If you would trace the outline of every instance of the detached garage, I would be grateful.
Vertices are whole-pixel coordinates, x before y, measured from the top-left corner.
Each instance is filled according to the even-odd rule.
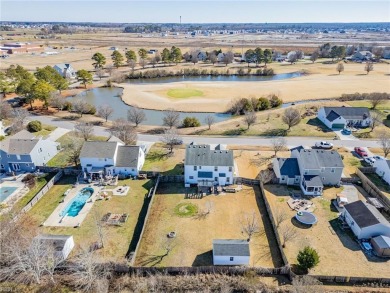
[[[213,265],[249,265],[250,256],[249,243],[247,240],[225,239],[217,239],[213,241]]]
[[[390,237],[389,237],[381,235],[371,239],[371,243],[373,248],[378,256],[385,257],[390,257]]]

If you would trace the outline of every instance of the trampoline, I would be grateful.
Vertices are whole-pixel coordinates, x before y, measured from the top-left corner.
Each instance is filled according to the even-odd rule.
[[[295,216],[296,220],[297,220],[301,223],[308,225],[312,225],[317,223],[317,219],[315,215],[309,212],[301,211],[299,211]]]

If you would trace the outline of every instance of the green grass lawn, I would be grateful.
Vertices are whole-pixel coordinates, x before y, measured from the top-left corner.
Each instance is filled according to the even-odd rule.
[[[42,124],[42,130],[41,130],[32,134],[37,137],[38,136],[42,136],[44,137],[48,135],[57,128],[57,127],[50,125]]]
[[[364,107],[371,108],[372,106],[370,102],[365,100],[360,100],[356,101],[350,101],[346,102],[351,106],[358,107]],[[390,101],[386,101],[376,107],[377,109],[378,110],[382,110],[380,111],[386,110],[390,110]]]
[[[176,89],[172,89],[168,90],[167,94],[169,97],[176,98],[181,98],[198,97],[203,96],[203,92],[199,90],[191,88],[174,88]]]
[[[78,249],[83,248],[88,249],[91,244],[99,240],[97,229],[96,220],[100,220],[102,216],[108,212],[115,213],[127,213],[129,216],[127,222],[120,226],[108,226],[104,225],[104,248],[97,251],[105,260],[123,261],[136,230],[139,230],[138,219],[144,216],[141,212],[144,208],[145,196],[150,188],[154,183],[149,180],[120,180],[118,185],[126,184],[131,187],[129,193],[125,196],[112,196],[111,200],[101,201],[96,201],[85,219],[79,228],[67,227],[40,227],[41,233],[73,235],[75,240],[76,248],[73,253],[76,253]],[[62,198],[63,194],[76,181],[75,177],[65,176],[54,185],[28,213],[28,217],[37,225],[43,222],[47,219],[57,206]]]
[[[178,175],[182,174],[183,170],[184,149],[175,149],[173,155],[168,155],[168,151],[167,149],[155,144],[152,147],[149,152],[146,156],[144,165],[142,170],[147,171],[157,171],[161,172],[166,175]]]

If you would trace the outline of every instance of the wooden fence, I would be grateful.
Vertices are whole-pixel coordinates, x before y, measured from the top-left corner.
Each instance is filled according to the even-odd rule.
[[[64,173],[60,170],[51,180],[44,185],[41,189],[26,205],[14,218],[14,221],[18,219],[22,214],[26,213],[42,198],[57,181],[62,177]]]
[[[340,276],[336,276],[316,275],[309,275],[312,277],[324,283],[333,283],[354,284],[375,284],[379,285],[384,284],[390,285],[390,278],[380,278],[362,277]]]
[[[149,201],[147,210],[142,227],[141,234],[140,232],[139,238],[136,245],[134,252],[130,252],[132,255],[130,262],[130,265],[133,266],[137,255],[142,238],[145,231],[145,228],[149,217],[151,213],[150,212],[154,198],[155,198],[155,194],[157,190],[158,186],[160,182],[161,176],[158,176],[155,185],[151,188],[153,188],[153,192],[149,195],[148,193],[148,197],[151,197],[150,201]]]
[[[265,203],[265,205],[269,219],[270,219],[273,230],[273,232],[275,235],[276,240],[278,245],[279,250],[281,254],[283,262],[285,266],[290,266],[290,265],[282,247],[282,242],[280,238],[279,234],[277,230],[276,225],[272,212],[272,210],[266,196],[265,195],[264,187],[262,182],[259,182],[260,191]]]
[[[173,183],[179,183],[184,182],[184,175],[161,175],[159,178],[161,183],[168,183],[166,182]]]
[[[258,185],[260,184],[260,180],[256,179],[252,179],[241,177],[234,177],[233,180],[233,184],[240,184],[252,186],[254,185]]]
[[[357,168],[356,173],[356,174],[360,179],[362,183],[362,186],[367,193],[371,196],[375,197],[376,198],[385,206],[385,210],[390,213],[390,199],[386,196],[384,195],[382,191],[380,191],[374,183],[358,169]]]
[[[359,168],[358,168],[361,172],[367,174],[371,174],[376,173],[376,167],[361,167]]]

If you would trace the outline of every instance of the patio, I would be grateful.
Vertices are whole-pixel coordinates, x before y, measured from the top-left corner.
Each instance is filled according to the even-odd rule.
[[[314,205],[312,201],[304,199],[297,199],[289,198],[287,202],[288,206],[293,210],[297,211],[298,212],[313,212],[314,210]]]

